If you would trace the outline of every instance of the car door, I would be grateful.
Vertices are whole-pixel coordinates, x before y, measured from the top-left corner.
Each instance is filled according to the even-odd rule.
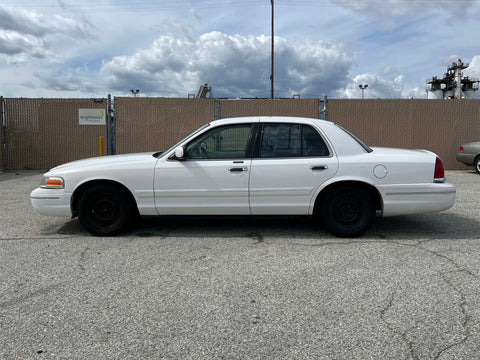
[[[173,158],[164,159],[158,162],[156,166],[154,183],[155,203],[157,210],[160,214],[203,214],[207,215],[220,214],[250,214],[248,194],[248,188],[251,160],[250,146],[253,124],[249,123],[215,127],[195,137],[184,146],[184,156],[181,160]]]
[[[250,183],[250,204],[252,214],[308,214],[310,206],[317,189],[337,172],[338,164],[337,159],[333,154],[320,134],[315,128],[307,124],[285,123],[264,123],[260,132],[251,166]]]

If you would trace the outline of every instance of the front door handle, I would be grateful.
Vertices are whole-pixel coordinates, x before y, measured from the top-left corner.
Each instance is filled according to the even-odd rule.
[[[239,172],[248,171],[248,168],[246,167],[233,167],[229,168],[229,171],[232,172]]]
[[[314,165],[310,166],[310,168],[312,171],[319,170],[324,170],[328,169],[328,165]]]

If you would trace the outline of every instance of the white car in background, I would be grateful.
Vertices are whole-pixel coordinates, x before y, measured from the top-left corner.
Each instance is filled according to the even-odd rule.
[[[78,216],[81,224],[94,235],[113,235],[122,232],[140,215],[306,215],[318,219],[329,232],[339,237],[356,237],[369,230],[376,216],[390,216],[443,211],[451,207],[455,200],[455,187],[445,181],[442,162],[434,153],[424,150],[408,150],[384,148],[370,148],[350,133],[334,123],[315,119],[286,117],[249,117],[218,120],[205,125],[167,151],[160,153],[119,155],[80,160],[53,168],[44,175],[41,185],[31,193],[32,206],[41,214],[56,216]]]

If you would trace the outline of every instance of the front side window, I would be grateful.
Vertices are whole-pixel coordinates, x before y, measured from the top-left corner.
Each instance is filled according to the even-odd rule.
[[[223,126],[209,130],[192,141],[186,146],[185,153],[185,157],[188,159],[225,159],[246,158],[247,148],[249,143],[252,126],[252,124],[239,124],[241,125]]]
[[[307,125],[295,124],[276,123],[274,124],[264,124],[260,148],[260,158],[304,157],[316,157],[329,156],[329,151],[322,137],[311,127]]]

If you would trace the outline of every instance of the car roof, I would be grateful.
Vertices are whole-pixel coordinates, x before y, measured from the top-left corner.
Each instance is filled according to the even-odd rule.
[[[310,123],[314,122],[318,124],[328,124],[333,125],[333,123],[329,121],[312,118],[299,117],[281,116],[253,116],[249,117],[243,117],[229,118],[221,119],[210,122],[210,125],[215,126],[232,124],[241,123],[266,122],[282,122],[305,123]]]

